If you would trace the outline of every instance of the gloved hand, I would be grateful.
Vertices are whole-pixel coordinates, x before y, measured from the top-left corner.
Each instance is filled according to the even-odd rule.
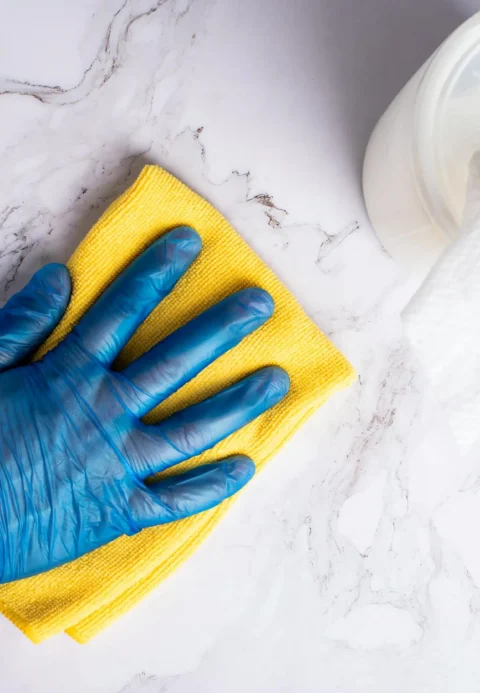
[[[161,236],[113,282],[63,342],[36,363],[25,365],[25,359],[44,341],[64,313],[70,294],[70,279],[65,265],[51,264],[38,271],[27,286],[0,310],[0,582],[5,582],[29,576],[63,564],[123,535],[130,535],[152,525],[171,522],[211,508],[241,489],[254,474],[254,462],[241,455],[146,485],[145,478],[202,452],[281,401],[289,388],[288,375],[277,366],[259,370],[224,391],[178,413],[156,425],[146,425],[140,418],[269,318],[274,304],[267,292],[253,287],[231,295],[162,341],[121,372],[112,371],[112,362],[143,320],[170,291],[201,250],[201,239],[192,229],[181,227]]]

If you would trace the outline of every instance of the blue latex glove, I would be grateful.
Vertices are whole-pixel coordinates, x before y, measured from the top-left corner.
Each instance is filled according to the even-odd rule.
[[[288,375],[276,366],[262,369],[215,396],[182,411],[155,425],[146,425],[140,418],[269,318],[273,310],[273,299],[261,289],[247,289],[228,297],[161,342],[121,372],[112,371],[112,362],[143,320],[170,291],[201,250],[201,240],[193,230],[183,227],[167,233],[152,245],[112,283],[64,341],[38,362],[24,366],[25,359],[44,341],[64,313],[70,297],[70,279],[65,265],[51,264],[38,271],[24,290],[12,297],[0,312],[0,581],[5,582],[29,576],[63,564],[123,535],[135,534],[145,527],[171,522],[211,508],[241,489],[255,473],[252,460],[238,456],[148,485],[143,480],[209,448],[280,401],[289,389]]]

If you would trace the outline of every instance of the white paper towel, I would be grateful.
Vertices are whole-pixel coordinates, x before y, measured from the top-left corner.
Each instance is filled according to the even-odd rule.
[[[416,348],[423,364],[438,393],[462,452],[466,453],[480,437],[480,153],[476,153],[471,162],[464,219],[457,241],[451,244],[435,265],[403,313],[404,322],[408,337]]]

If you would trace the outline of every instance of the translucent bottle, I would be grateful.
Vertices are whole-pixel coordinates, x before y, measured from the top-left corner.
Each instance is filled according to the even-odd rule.
[[[469,163],[473,154],[480,149],[480,12],[458,28],[408,82],[380,119],[369,141],[364,162],[363,183],[366,205],[373,227],[387,251],[409,270],[414,285],[418,286],[443,251],[457,236],[464,209]]]

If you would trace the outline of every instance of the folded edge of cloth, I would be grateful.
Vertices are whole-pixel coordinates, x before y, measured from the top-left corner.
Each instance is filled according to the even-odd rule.
[[[138,330],[120,357],[119,366],[130,362],[168,334],[227,295],[247,286],[259,286],[269,291],[275,301],[275,314],[264,326],[218,360],[147,416],[146,421],[154,422],[194,402],[204,399],[258,368],[268,365],[280,365],[290,374],[291,386],[288,396],[278,405],[207,452],[174,468],[170,473],[176,473],[200,464],[237,453],[250,455],[259,469],[288,440],[302,423],[334,392],[351,384],[355,376],[353,368],[338,350],[306,315],[296,300],[218,211],[178,180],[157,166],[145,167],[134,184],[110,206],[76,250],[68,264],[73,284],[72,299],[63,320],[40,351],[39,358],[61,340],[108,285],[135,257],[164,232],[179,225],[189,225],[199,232],[203,241],[202,253],[174,290],[158,307]],[[216,508],[182,521],[145,530],[132,537],[123,537],[64,566],[25,580],[0,586],[0,610],[32,640],[38,642],[63,630],[80,642],[85,642],[130,608],[171,573],[206,537],[230,506],[233,499]]]

